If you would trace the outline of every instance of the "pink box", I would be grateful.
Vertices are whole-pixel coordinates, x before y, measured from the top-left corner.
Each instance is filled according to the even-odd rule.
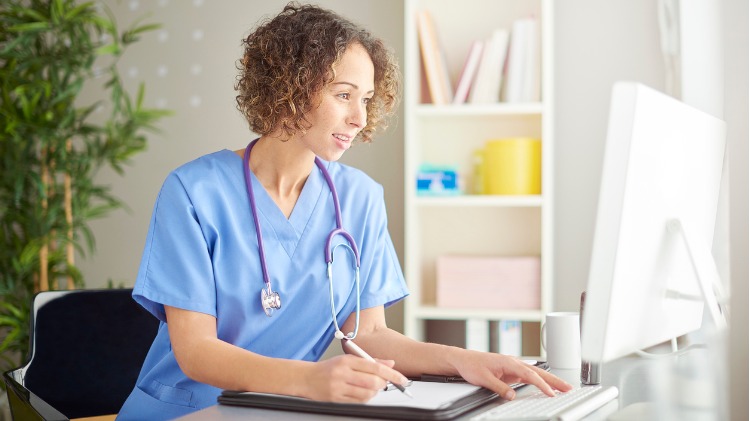
[[[531,310],[540,308],[540,285],[541,271],[540,258],[536,256],[506,257],[449,256],[441,256],[437,258],[436,295],[437,305],[441,307],[479,308],[513,310]]]

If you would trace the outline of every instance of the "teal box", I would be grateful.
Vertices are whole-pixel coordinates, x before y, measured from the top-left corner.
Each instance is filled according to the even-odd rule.
[[[460,194],[457,171],[455,167],[451,166],[439,166],[427,164],[423,164],[420,168],[417,174],[417,195],[451,195]]]

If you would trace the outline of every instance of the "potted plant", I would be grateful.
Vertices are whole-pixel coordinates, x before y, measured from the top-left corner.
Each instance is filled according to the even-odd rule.
[[[143,106],[144,88],[142,83],[134,99],[124,87],[116,64],[129,45],[137,41],[143,32],[155,29],[158,25],[137,23],[121,32],[109,11],[95,3],[72,0],[6,0],[0,10],[0,357],[3,371],[18,363],[28,350],[29,302],[36,291],[84,287],[84,279],[76,268],[74,257],[76,251],[82,255],[95,251],[94,237],[86,223],[124,205],[112,196],[108,187],[97,183],[95,176],[102,167],[109,167],[122,174],[124,164],[147,145],[146,132],[156,130],[155,124],[169,112],[165,110],[148,109]],[[82,105],[78,95],[89,85],[103,94],[100,101]]]

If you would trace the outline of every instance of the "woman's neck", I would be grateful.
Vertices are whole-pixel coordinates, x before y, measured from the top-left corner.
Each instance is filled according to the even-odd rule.
[[[294,138],[287,141],[282,141],[275,137],[265,136],[260,138],[252,148],[249,165],[251,170],[285,216],[289,218],[292,212],[307,179],[314,165],[314,154]]]

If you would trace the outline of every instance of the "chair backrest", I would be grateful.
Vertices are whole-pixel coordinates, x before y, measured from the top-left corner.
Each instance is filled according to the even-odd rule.
[[[109,289],[105,290],[83,290],[43,292],[36,295],[32,306],[31,343],[31,356],[29,362],[19,369],[22,386],[69,418],[75,418],[117,413],[134,386],[142,364],[158,329],[159,321],[134,301],[131,296],[132,289]]]

